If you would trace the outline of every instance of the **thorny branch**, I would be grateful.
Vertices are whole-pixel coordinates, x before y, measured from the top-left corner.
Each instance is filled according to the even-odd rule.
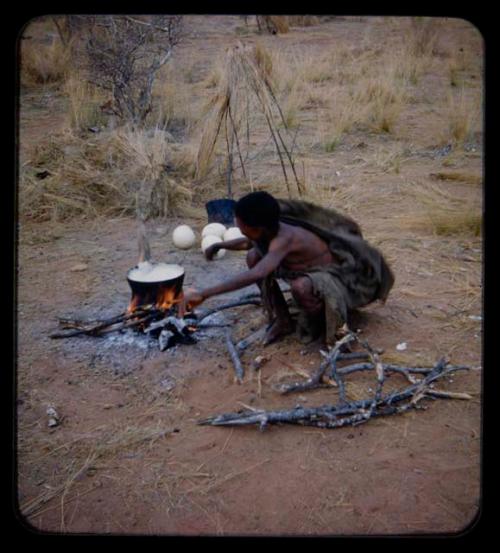
[[[198,421],[199,425],[230,426],[237,426],[259,424],[262,431],[268,424],[286,423],[325,428],[337,428],[347,425],[353,425],[365,422],[374,417],[405,413],[408,409],[424,408],[418,404],[423,399],[430,397],[446,397],[453,398],[453,395],[440,396],[435,394],[429,388],[433,382],[446,376],[455,371],[469,368],[448,366],[444,357],[435,365],[421,381],[403,390],[390,393],[384,396],[381,393],[377,399],[370,398],[339,405],[325,405],[318,407],[305,408],[298,406],[290,410],[276,411],[254,410],[223,414]],[[460,400],[471,396],[461,395]]]

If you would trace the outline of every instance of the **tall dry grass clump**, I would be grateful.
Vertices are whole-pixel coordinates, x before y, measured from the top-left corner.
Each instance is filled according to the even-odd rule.
[[[348,133],[358,124],[362,121],[362,114],[356,101],[354,101],[346,95],[338,95],[333,100],[330,110],[318,117],[317,129],[319,134],[317,141],[324,150],[328,153],[334,152],[340,144],[344,135]]]
[[[465,142],[473,140],[475,134],[482,130],[482,106],[481,97],[477,94],[468,94],[463,86],[457,93],[450,92],[447,101],[447,118],[448,124],[447,137],[456,145],[464,144]]]
[[[169,214],[189,212],[192,194],[187,182],[175,168],[166,169],[172,161],[170,153],[173,149],[164,131],[158,129],[146,130],[126,128],[100,133],[91,140],[84,140],[70,132],[51,137],[36,148],[29,163],[21,168],[19,192],[19,207],[22,215],[35,220],[63,220],[74,216],[90,217],[116,215],[135,215],[138,209],[147,210],[147,216],[163,217]],[[39,178],[40,172],[50,173],[44,179]]]
[[[257,25],[260,32],[264,30],[272,34],[285,34],[289,32],[289,25],[287,16],[270,15],[257,15]]]
[[[308,15],[288,15],[288,23],[290,27],[308,27],[317,25],[320,23],[320,19],[318,16]]]
[[[145,126],[150,127],[158,127],[170,131],[176,135],[188,135],[193,131],[200,117],[198,104],[193,97],[193,90],[189,83],[179,82],[179,78],[170,71],[167,71],[158,78],[153,88],[152,97],[152,108],[145,120]]]
[[[405,41],[409,54],[415,57],[430,57],[435,49],[438,41],[441,27],[441,22],[440,18],[424,17],[410,17],[408,29],[405,37]]]
[[[391,64],[393,65],[396,76],[406,82],[412,85],[417,85],[422,75],[430,68],[439,37],[441,26],[441,20],[437,18],[419,17],[411,17],[406,25],[404,36],[402,42],[392,54]]]
[[[360,114],[360,121],[376,132],[382,132],[389,133],[393,131],[402,110],[405,98],[405,92],[403,86],[398,80],[393,68],[389,68],[386,72],[374,77],[368,77],[362,80],[352,96],[352,101],[359,106]]]
[[[69,127],[75,130],[86,130],[93,127],[100,127],[105,125],[107,120],[101,107],[107,99],[102,90],[92,85],[78,73],[71,73],[64,84],[63,91],[67,95],[68,101],[67,122]]]
[[[71,49],[64,47],[59,40],[54,40],[48,45],[35,43],[33,42],[22,41],[20,52],[20,67],[21,83],[25,86],[34,86],[52,84],[59,84],[64,81],[70,68],[71,54]]]
[[[482,229],[482,211],[480,194],[475,198],[463,198],[452,194],[435,185],[421,183],[414,185],[412,189],[408,191],[412,202],[412,210],[407,214],[398,216],[399,227],[415,230],[426,231],[438,236],[468,236],[477,237],[481,235]]]

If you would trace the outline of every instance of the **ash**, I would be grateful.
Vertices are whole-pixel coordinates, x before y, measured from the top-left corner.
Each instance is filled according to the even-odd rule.
[[[146,335],[135,332],[132,330],[126,330],[128,331],[107,336],[102,344],[105,349],[115,348],[125,346],[131,346],[136,347],[142,350],[146,350],[150,348],[156,340],[154,340],[150,337]]]

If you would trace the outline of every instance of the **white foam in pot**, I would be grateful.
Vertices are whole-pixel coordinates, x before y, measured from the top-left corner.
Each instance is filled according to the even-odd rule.
[[[164,263],[152,264],[148,262],[144,262],[139,264],[137,268],[132,269],[128,275],[129,280],[141,282],[157,282],[169,280],[179,277],[184,273],[184,269],[180,265],[174,264],[168,264]]]

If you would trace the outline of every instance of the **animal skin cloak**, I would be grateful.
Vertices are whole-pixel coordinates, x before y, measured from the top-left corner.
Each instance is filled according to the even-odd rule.
[[[263,301],[269,313],[273,313],[273,298],[277,285],[275,277],[289,281],[301,276],[308,276],[312,282],[314,294],[323,299],[325,307],[324,311],[325,317],[324,321],[313,319],[299,309],[299,316],[297,322],[297,330],[302,340],[307,341],[317,338],[320,331],[325,329],[327,343],[334,344],[336,332],[347,320],[349,310],[367,305],[377,299],[385,301],[394,283],[394,275],[380,252],[365,240],[357,223],[333,209],[324,208],[304,201],[294,200],[278,200],[281,208],[280,221],[287,224],[300,226],[314,233],[329,244],[330,249],[335,256],[336,262],[327,265],[310,268],[306,271],[290,271],[280,267],[276,272],[265,279],[262,290]],[[258,248],[263,255],[267,249],[259,244]]]

